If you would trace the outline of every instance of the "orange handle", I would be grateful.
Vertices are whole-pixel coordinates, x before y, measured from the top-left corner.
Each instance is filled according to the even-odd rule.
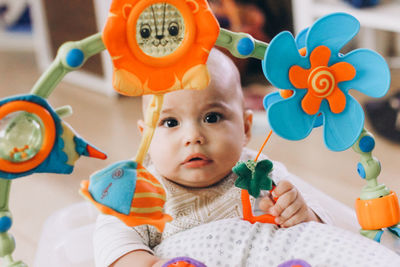
[[[255,216],[253,215],[251,205],[250,198],[249,194],[247,190],[242,189],[241,192],[241,196],[243,211],[243,219],[253,224],[256,222],[265,223],[275,224],[278,225],[275,221],[275,216],[273,216],[269,214],[264,214],[259,216]],[[274,203],[276,202],[278,198],[273,198]],[[275,188],[275,186],[273,186],[270,192],[272,192]]]

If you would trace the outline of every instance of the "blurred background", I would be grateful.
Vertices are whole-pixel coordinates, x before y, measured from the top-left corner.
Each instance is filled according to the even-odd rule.
[[[116,161],[134,157],[140,138],[135,123],[141,116],[141,98],[118,97],[111,87],[112,68],[108,54],[104,52],[89,59],[81,70],[68,74],[48,99],[53,108],[71,104],[74,114],[65,119],[80,135],[107,153],[109,157],[105,161],[83,158],[77,162],[74,173],[68,176],[49,174],[38,174],[13,181],[10,194],[10,209],[13,215],[14,224],[10,231],[18,241],[14,256],[32,266],[46,219],[57,211],[83,200],[78,193],[80,181],[88,178],[90,174]],[[209,0],[210,5],[222,27],[235,31],[249,33],[258,40],[268,42],[279,32],[287,30],[295,34],[312,23],[315,19],[331,12],[342,11],[352,14],[360,21],[362,27],[359,35],[344,50],[361,47],[374,49],[383,55],[391,68],[392,82],[387,96],[381,99],[370,99],[363,95],[354,93],[355,98],[364,106],[366,113],[366,128],[375,135],[377,145],[373,153],[381,162],[382,170],[379,181],[399,193],[400,133],[400,1],[396,0],[278,0]],[[106,19],[110,0],[36,0],[32,1],[18,0],[0,0],[0,99],[15,94],[27,94],[36,81],[53,60],[60,45],[68,40],[79,40],[102,30]],[[315,129],[309,137],[300,142],[292,142],[273,135],[263,152],[274,160],[284,162],[288,169],[318,189],[352,208],[364,183],[357,173],[358,154],[350,150],[340,153],[328,151],[323,143],[322,129]],[[247,106],[255,111],[255,120],[252,140],[248,147],[258,150],[269,131],[268,123],[262,105],[263,96],[274,90],[262,74],[260,62],[252,59],[240,60],[233,58],[242,75],[242,82]]]

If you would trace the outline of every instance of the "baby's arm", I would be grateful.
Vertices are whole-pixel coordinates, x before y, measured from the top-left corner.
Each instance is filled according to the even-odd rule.
[[[189,257],[176,257],[170,260],[166,260],[160,259],[152,255],[146,251],[142,251],[138,250],[139,251],[134,251],[124,256],[119,259],[113,264],[109,267],[131,267],[133,263],[135,267],[136,266],[140,266],[161,267],[184,266],[203,267],[207,267],[203,263]]]
[[[110,265],[110,267],[129,267],[133,266],[144,267],[161,267],[167,260],[160,259],[157,257],[151,254],[147,251],[141,250],[136,250],[138,251],[133,251],[123,256]]]
[[[266,213],[268,213],[276,217],[275,222],[284,227],[288,227],[296,225],[303,222],[308,222],[313,221],[322,222],[321,220],[307,204],[298,189],[290,182],[286,180],[283,180],[278,183],[276,187],[272,192],[272,198],[278,198],[276,203],[273,202],[270,195],[268,195],[262,198],[259,204],[259,208]]]
[[[95,265],[98,267],[125,267],[123,266],[129,267],[133,266],[138,267],[155,267],[170,266],[176,266],[177,262],[184,263],[182,262],[189,263],[193,266],[200,267],[205,267],[205,265],[193,259],[186,257],[179,257],[171,259],[161,259],[153,255],[153,251],[149,248],[150,240],[149,228],[145,225],[138,226],[133,228],[127,226],[115,217],[101,214],[98,217],[95,228],[93,238]],[[188,266],[186,265],[178,265],[181,266]]]
[[[106,215],[99,215],[96,224],[94,232],[94,241],[93,239],[95,262],[97,267],[120,266],[144,266],[148,267],[155,266],[160,266],[163,264],[155,265],[160,259],[152,255],[152,251],[149,247],[150,238],[147,226],[139,226],[134,228],[126,226],[125,224],[115,217]]]

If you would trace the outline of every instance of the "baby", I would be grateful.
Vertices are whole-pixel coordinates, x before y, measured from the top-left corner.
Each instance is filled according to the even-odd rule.
[[[239,73],[232,61],[220,51],[213,49],[210,54],[207,64],[211,77],[211,82],[208,88],[199,91],[185,90],[169,93],[165,95],[160,117],[149,151],[149,161],[146,168],[160,180],[166,190],[167,200],[164,208],[166,213],[171,215],[174,219],[171,223],[167,223],[163,233],[159,233],[151,226],[127,227],[115,217],[100,215],[96,227],[94,241],[96,262],[97,266],[160,266],[169,259],[159,259],[151,249],[168,237],[196,226],[227,218],[242,218],[240,190],[234,186],[236,175],[232,173],[232,169],[239,160],[255,159],[256,152],[245,148],[251,137],[252,119],[252,112],[245,109]],[[282,164],[274,162],[273,179],[277,185],[271,196],[279,198],[275,204],[269,195],[265,195],[257,200],[251,199],[253,207],[257,206],[262,212],[274,215],[278,224],[282,227],[290,227],[300,223],[313,221],[320,222],[325,221],[325,215],[320,213],[316,214],[306,202],[301,194],[292,183],[281,179],[289,175]],[[143,132],[146,126],[141,119],[138,123],[139,131]],[[143,99],[143,107],[147,106],[151,97],[146,95]]]

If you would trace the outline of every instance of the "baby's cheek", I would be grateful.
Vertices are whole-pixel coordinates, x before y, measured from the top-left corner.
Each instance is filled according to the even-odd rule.
[[[237,140],[237,142],[230,143],[221,148],[222,154],[223,154],[222,157],[227,162],[236,164],[236,163],[240,158],[243,148],[241,141],[242,140]]]
[[[240,159],[241,151],[242,150],[231,149],[223,148],[219,157],[218,167],[219,166],[220,175],[225,175],[229,174],[232,170],[232,169]]]
[[[149,155],[151,159],[152,163],[153,163],[157,170],[161,175],[165,176],[165,174],[170,172],[170,170],[172,167],[173,159],[172,154],[166,153],[166,151],[162,149],[160,149],[160,147],[151,146],[149,150]]]

